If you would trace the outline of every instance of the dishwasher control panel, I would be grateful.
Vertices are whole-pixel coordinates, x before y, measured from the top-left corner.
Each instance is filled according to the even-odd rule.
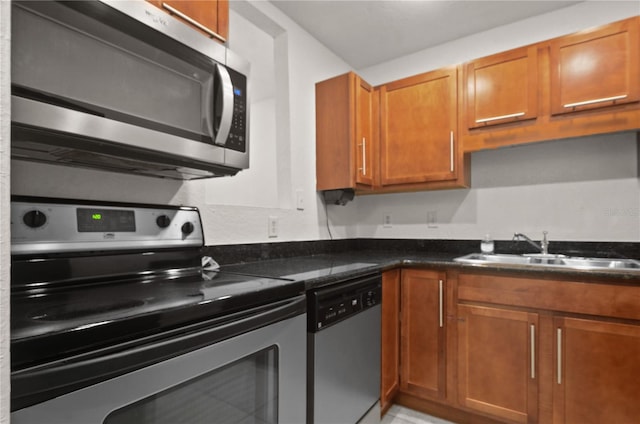
[[[381,276],[377,274],[356,280],[338,283],[329,287],[310,291],[308,295],[308,315],[309,323],[308,332],[317,332],[360,312],[377,305],[381,302]]]

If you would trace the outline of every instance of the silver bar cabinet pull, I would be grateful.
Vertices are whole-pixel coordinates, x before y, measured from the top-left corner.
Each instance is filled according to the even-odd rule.
[[[592,104],[618,100],[626,98],[628,96],[625,94],[623,95],[614,96],[612,97],[602,98],[591,100],[567,104],[566,104],[562,107],[566,108],[573,108],[575,107],[588,105]]]
[[[223,42],[226,42],[226,39],[192,18],[175,8],[163,2],[162,7],[166,9],[170,12],[189,22],[191,24],[195,26],[208,34],[213,37]]]
[[[557,332],[557,384],[562,384],[562,329],[558,327]]]
[[[453,131],[450,131],[450,172],[454,172],[454,135]]]
[[[362,171],[363,175],[367,175],[366,168],[366,139],[367,138],[363,137],[361,147],[362,145],[362,158],[363,164]]]
[[[443,286],[443,280],[439,280],[439,326],[441,329],[444,325],[443,306],[444,299]]]
[[[531,359],[531,379],[535,379],[536,367],[535,363],[536,359],[535,348],[536,348],[535,341],[535,325],[531,323],[530,328],[530,340],[531,356],[530,361]]]
[[[480,119],[478,119],[474,122],[479,123],[484,123],[493,121],[498,120],[512,118],[519,117],[525,115],[525,112],[518,112],[516,113],[510,114]]]
[[[362,143],[357,144],[361,148],[362,160],[362,166],[357,169],[362,173],[363,176],[367,175],[366,174],[366,140],[364,136],[362,139]]]

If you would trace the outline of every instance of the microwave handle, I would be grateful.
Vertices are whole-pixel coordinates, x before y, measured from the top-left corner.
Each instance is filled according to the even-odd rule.
[[[233,85],[228,70],[223,66],[217,64],[216,69],[217,75],[221,83],[222,105],[222,112],[220,121],[216,133],[214,142],[215,144],[224,146],[226,144],[229,134],[233,117],[234,100],[233,89]]]

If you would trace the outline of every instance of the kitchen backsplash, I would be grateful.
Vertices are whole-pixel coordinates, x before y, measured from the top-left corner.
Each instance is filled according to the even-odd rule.
[[[401,253],[414,254],[418,253],[433,254],[449,254],[453,256],[464,255],[480,251],[480,240],[432,240],[410,239],[344,239],[338,240],[304,241],[277,243],[259,243],[206,246],[203,250],[203,254],[213,257],[220,265],[254,262],[264,260],[289,258],[293,257],[360,252],[391,252],[395,255]],[[624,243],[606,242],[553,241],[548,248],[551,254],[564,254],[573,256],[627,258],[640,259],[640,242],[628,242]],[[495,253],[512,253],[517,254],[534,252],[532,247],[526,243],[509,240],[495,240]]]

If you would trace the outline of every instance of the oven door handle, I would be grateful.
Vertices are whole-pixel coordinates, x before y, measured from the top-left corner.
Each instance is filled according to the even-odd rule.
[[[11,411],[18,410],[108,379],[116,377],[184,354],[251,331],[300,315],[306,311],[306,300],[304,294],[294,298],[215,319],[202,323],[194,324],[100,350],[14,372],[11,376],[12,398]]]

